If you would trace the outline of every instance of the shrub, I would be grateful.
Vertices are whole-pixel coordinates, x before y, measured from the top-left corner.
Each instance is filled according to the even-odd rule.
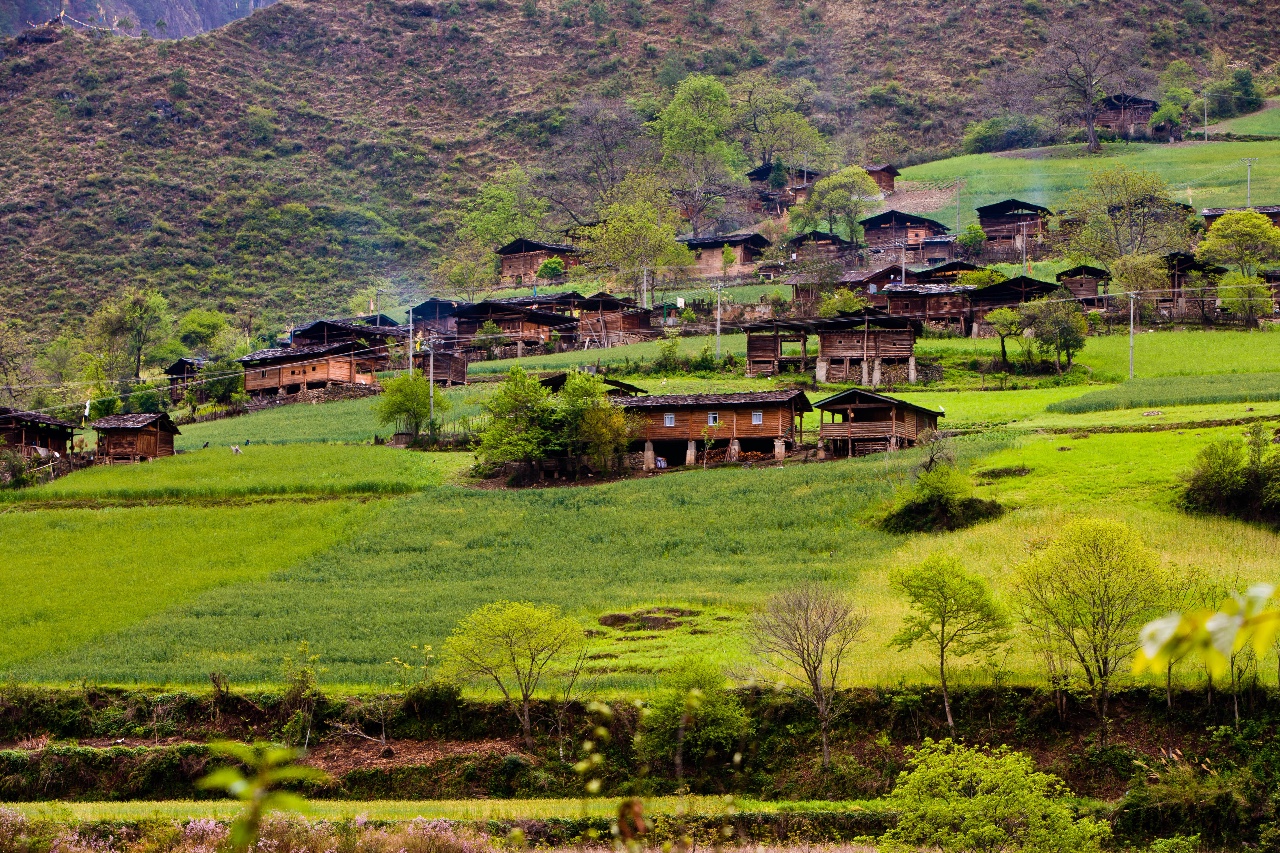
[[[1225,439],[1208,444],[1198,453],[1189,472],[1184,475],[1184,484],[1180,498],[1184,508],[1193,511],[1228,515],[1249,520],[1280,521],[1280,454],[1273,449],[1267,430],[1260,424],[1253,424],[1248,431],[1245,440]]]
[[[960,529],[1003,514],[1003,508],[997,502],[973,496],[973,484],[969,475],[953,465],[941,464],[920,472],[913,486],[900,496],[896,504],[882,522],[884,529],[894,533],[928,532]]]
[[[903,772],[886,802],[899,810],[899,823],[883,837],[890,847],[978,853],[1013,850],[1029,853],[1068,851],[1080,853],[1097,852],[1109,836],[1108,826],[1088,818],[1076,819],[1066,800],[1070,793],[1062,782],[1054,776],[1036,771],[1032,758],[1004,747],[992,750],[965,747],[946,740],[939,743],[926,739],[922,748],[910,751],[909,769]]]
[[[741,741],[751,731],[751,721],[737,698],[726,689],[724,675],[716,666],[704,660],[688,660],[674,670],[666,687],[649,705],[637,736],[637,751],[643,760],[677,764],[678,769],[686,762],[694,766],[705,766],[711,762],[732,755]]]
[[[1042,118],[1014,113],[1006,113],[983,121],[973,122],[966,126],[962,144],[965,153],[983,153],[1041,146],[1051,144],[1056,141],[1054,134]]]

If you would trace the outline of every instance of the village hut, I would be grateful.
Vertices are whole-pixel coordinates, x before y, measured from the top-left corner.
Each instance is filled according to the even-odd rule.
[[[770,240],[757,232],[750,232],[710,237],[684,237],[678,239],[694,253],[694,263],[686,273],[694,278],[709,279],[725,277],[734,278],[753,275],[761,255],[771,244]],[[734,258],[726,269],[723,259],[723,250],[729,246]]]
[[[358,341],[349,340],[337,343],[258,350],[238,359],[245,371],[245,391],[253,398],[272,397],[281,393],[294,394],[304,390],[324,389],[334,385],[376,385],[375,373],[381,361],[385,360],[385,347],[381,358]]]
[[[914,446],[924,430],[936,430],[938,420],[944,413],[895,398],[860,389],[850,389],[815,404],[820,413],[819,440],[819,459],[829,455],[850,457]]]
[[[773,376],[787,370],[806,373],[810,364],[807,353],[809,335],[813,334],[812,322],[803,320],[776,319],[742,326],[746,336],[746,356],[745,373],[746,377]],[[797,355],[786,355],[786,344],[798,344]]]
[[[788,167],[773,163],[768,163],[755,168],[746,173],[751,189],[748,205],[751,212],[775,218],[782,217],[791,206],[804,202],[808,198],[814,182],[821,177],[821,173],[801,167]]]
[[[836,234],[814,230],[796,236],[787,241],[787,245],[789,260],[794,263],[831,262],[843,262],[856,254],[857,248],[856,244]]]
[[[888,196],[895,192],[895,180],[901,173],[893,165],[885,163],[869,165],[862,167],[875,182],[884,196]]]
[[[1104,98],[1097,103],[1097,113],[1094,122],[1096,128],[1109,130],[1117,135],[1128,139],[1143,138],[1150,135],[1149,124],[1151,118],[1159,107],[1159,101],[1123,93],[1119,93]]]
[[[1064,287],[1085,307],[1097,307],[1103,304],[1107,287],[1111,280],[1111,274],[1105,269],[1089,265],[1079,265],[1057,273],[1056,279],[1060,286]]]
[[[1046,229],[1047,218],[1052,212],[1048,208],[1032,203],[1011,198],[976,208],[979,224],[986,236],[988,246],[995,249],[1005,249],[1020,251],[1026,246],[1040,242]]]
[[[891,317],[871,309],[863,312],[813,322],[812,328],[818,339],[819,347],[815,365],[816,382],[859,382],[863,385],[874,387],[881,385],[890,370],[897,372],[905,368],[904,380],[912,384],[918,380],[914,344],[921,327],[920,321],[902,317]]]
[[[889,261],[895,256],[905,255],[908,261],[923,261],[929,263],[944,262],[954,257],[955,247],[954,237],[945,225],[932,219],[894,210],[890,210],[859,220],[863,230],[865,243],[876,254],[890,254]]]
[[[1261,205],[1248,208],[1243,207],[1225,208],[1206,208],[1200,212],[1205,221],[1206,229],[1211,228],[1218,218],[1229,212],[1239,212],[1247,210],[1252,210],[1267,216],[1275,225],[1280,226],[1280,205]]]
[[[495,250],[500,262],[500,280],[503,285],[516,286],[531,284],[536,280],[536,274],[542,263],[552,258],[560,258],[566,269],[580,264],[580,254],[578,249],[572,245],[547,242],[524,238],[519,238]]]
[[[41,413],[24,411],[0,406],[0,451],[16,452],[25,458],[37,456],[42,458],[52,454],[59,456],[67,454],[76,428],[74,424]]]
[[[457,321],[456,314],[459,309],[473,304],[458,300],[449,300],[432,297],[410,308],[410,317],[416,334],[420,337],[431,335],[440,336],[447,340],[453,339],[456,335]]]
[[[139,413],[107,416],[90,425],[98,433],[96,459],[107,464],[140,462],[174,455],[174,436],[181,433],[166,413]]]
[[[569,349],[577,342],[577,318],[523,304],[518,300],[487,300],[460,308],[456,314],[456,331],[460,348],[475,351],[481,348],[477,340],[480,336],[480,329],[487,323],[493,323],[500,331],[500,337],[509,345],[515,346],[517,357],[523,357],[527,346],[543,348],[552,343],[558,350]]]
[[[195,357],[182,357],[163,370],[169,378],[169,394],[171,402],[176,404],[181,402],[189,389],[194,391],[198,401],[202,403],[207,402],[208,397],[202,385],[195,384],[199,373],[206,363],[206,359]]]
[[[432,347],[415,352],[413,357],[415,370],[420,371],[421,376],[441,386],[468,385],[467,366],[468,362],[464,353],[452,349]]]
[[[967,295],[969,303],[969,328],[975,337],[986,327],[984,319],[987,313],[1000,307],[1015,307],[1026,302],[1048,296],[1059,289],[1059,284],[1025,276],[1019,276],[970,291]]]
[[[813,410],[805,393],[798,390],[719,394],[640,396],[620,401],[625,410],[640,416],[643,422],[640,439],[643,443],[645,471],[661,466],[657,459],[677,458],[683,450],[685,465],[697,465],[699,444],[703,445],[704,453],[708,448],[726,447],[726,461],[738,461],[742,452],[771,452],[775,459],[784,459],[788,448],[802,441],[803,413]]]

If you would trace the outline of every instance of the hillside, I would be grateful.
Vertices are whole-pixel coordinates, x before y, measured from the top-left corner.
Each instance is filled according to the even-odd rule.
[[[505,162],[554,167],[569,108],[587,96],[618,98],[657,92],[690,70],[706,70],[736,81],[753,71],[813,84],[811,118],[851,158],[923,158],[954,150],[965,123],[990,111],[980,86],[989,69],[1024,63],[1041,48],[1049,23],[1097,14],[1101,4],[979,1],[923,4],[892,0],[802,4],[703,0],[623,0],[516,5],[505,0],[378,2],[286,0],[209,34],[175,41],[94,37],[69,30],[49,44],[0,43],[0,121],[9,137],[0,154],[0,306],[45,331],[79,322],[103,296],[127,284],[154,283],[181,309],[198,303],[239,314],[247,327],[335,311],[352,291],[375,280],[401,292],[421,291],[429,282],[427,264],[442,233],[441,213]],[[1259,69],[1280,11],[1268,4],[1223,3],[1207,16],[1197,3],[1120,1],[1104,5],[1121,29],[1156,37],[1155,68],[1180,55],[1200,64],[1214,51]]]
[[[146,33],[156,38],[179,38],[194,35],[223,26],[271,4],[276,0],[97,0],[11,0],[0,6],[0,35],[14,35],[27,28],[30,23],[40,24],[62,13],[83,26],[112,28],[121,33],[136,36]]]

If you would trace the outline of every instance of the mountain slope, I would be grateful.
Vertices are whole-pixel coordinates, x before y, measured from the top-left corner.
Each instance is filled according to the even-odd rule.
[[[12,35],[20,32],[32,24],[40,24],[53,18],[61,12],[82,26],[111,28],[135,36],[145,32],[155,37],[179,38],[194,35],[218,28],[271,4],[276,0],[11,0],[0,6],[0,34]]]
[[[0,42],[0,121],[9,143],[0,147],[0,311],[13,312],[45,330],[78,323],[103,296],[134,282],[159,285],[178,307],[200,304],[240,313],[245,322],[296,320],[339,308],[353,290],[378,280],[405,290],[424,286],[432,247],[442,237],[440,213],[505,162],[548,163],[561,139],[566,111],[584,96],[627,97],[657,91],[691,69],[732,78],[755,71],[813,83],[813,120],[854,159],[953,150],[965,123],[989,110],[977,93],[989,68],[1029,62],[1051,21],[1105,12],[1139,33],[1179,26],[1187,35],[1150,58],[1158,67],[1174,56],[1206,55],[1216,49],[1260,68],[1268,35],[1280,22],[1276,4],[1223,3],[1209,22],[1187,28],[1188,0],[1008,4],[1002,0],[856,0],[839,4],[706,0],[564,0],[555,8],[497,0],[285,0],[214,32],[175,41],[95,37],[65,29],[52,44]]]

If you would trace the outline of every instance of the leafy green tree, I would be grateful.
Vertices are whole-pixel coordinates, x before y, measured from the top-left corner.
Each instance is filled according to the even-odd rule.
[[[1001,307],[987,313],[984,318],[1000,340],[1001,354],[1001,362],[1007,368],[1009,364],[1006,343],[1008,338],[1022,335],[1025,329],[1023,315],[1011,307]]]
[[[842,591],[823,584],[804,584],[773,596],[751,619],[751,640],[758,658],[780,680],[779,684],[812,704],[817,715],[822,742],[822,766],[829,769],[831,761],[829,740],[831,724],[837,709],[840,672],[846,655],[852,645],[859,640],[867,622],[866,610],[857,608]]]
[[[147,350],[161,338],[168,323],[168,302],[158,291],[130,288],[120,297],[119,307],[126,343],[126,351],[133,364],[133,375],[135,379],[140,378],[141,365]]]
[[[180,342],[191,351],[199,353],[208,352],[215,342],[229,327],[226,316],[219,312],[195,307],[183,315],[178,324],[177,336]]]
[[[1262,265],[1280,259],[1280,228],[1276,227],[1267,216],[1251,209],[1225,213],[1215,221],[1198,247],[1196,253],[1201,262],[1225,265],[1232,268],[1244,278],[1254,278]]]
[[[497,277],[498,257],[488,246],[473,240],[464,240],[453,243],[436,264],[437,275],[448,285],[450,292],[462,295],[472,302],[478,301],[480,294],[493,287]]]
[[[741,151],[726,138],[733,119],[732,107],[726,88],[717,78],[704,74],[692,74],[679,83],[672,99],[647,126],[657,139],[662,153],[662,167],[666,171],[670,188],[695,236],[701,235],[723,208],[727,194],[744,183]]]
[[[846,288],[839,288],[829,295],[825,295],[819,304],[818,313],[821,318],[833,318],[842,314],[851,314],[859,312],[870,305],[869,301],[859,293],[854,292]]]
[[[461,239],[485,248],[497,248],[521,237],[534,237],[542,232],[544,220],[549,210],[548,202],[536,193],[529,175],[520,166],[514,166],[484,184],[457,209],[451,212]]]
[[[1121,523],[1099,519],[1080,519],[1068,523],[1058,536],[1016,571],[1015,587],[1023,621],[1083,674],[1105,734],[1110,698],[1127,658],[1139,647],[1138,628],[1160,612],[1169,593],[1166,570],[1133,530]]]
[[[764,77],[753,77],[741,89],[739,102],[734,111],[734,125],[743,141],[747,151],[760,165],[767,166],[775,164],[782,166],[785,181],[785,165],[805,166],[811,169],[821,168],[827,156],[827,145],[822,135],[796,107],[796,96]]]
[[[295,763],[302,757],[302,750],[261,742],[250,745],[234,742],[216,742],[210,745],[210,753],[233,759],[252,772],[248,778],[236,767],[225,767],[214,771],[198,782],[198,787],[207,790],[222,790],[245,804],[244,810],[231,825],[228,840],[230,848],[235,853],[247,853],[257,842],[264,816],[274,811],[305,811],[308,803],[300,796],[281,790],[281,786],[295,783],[327,781],[328,777],[322,770]]]
[[[996,600],[988,583],[981,577],[968,573],[959,559],[951,555],[933,554],[916,567],[894,574],[891,579],[892,588],[907,599],[910,609],[899,631],[889,643],[902,651],[923,642],[936,655],[948,726],[954,738],[956,729],[949,698],[948,679],[948,661],[994,650],[1010,640],[1010,620],[1004,609]]]
[[[1174,202],[1167,182],[1156,173],[1120,165],[1111,168],[1092,171],[1085,187],[1067,194],[1067,213],[1078,225],[1071,238],[1070,248],[1074,253],[1108,263],[1128,255],[1163,255],[1173,251],[1185,251],[1190,244],[1191,234],[1187,216]]]
[[[672,202],[671,194],[653,174],[633,173],[607,194],[607,202],[600,210],[600,223],[582,230],[582,247],[588,265],[611,271],[621,281],[633,286],[636,293],[644,297],[653,274],[663,268],[686,266],[694,261],[690,250],[676,240],[681,219]]]
[[[881,190],[866,171],[856,166],[848,166],[815,182],[808,198],[791,209],[791,220],[798,230],[805,231],[824,226],[829,233],[841,234],[854,241],[861,239],[861,227],[857,222],[877,205]]]
[[[700,761],[717,758],[723,759],[734,752],[752,729],[751,721],[737,698],[726,689],[725,676],[713,663],[704,659],[688,659],[676,666],[664,681],[663,688],[647,705],[636,740],[637,752],[643,760],[651,762],[672,762],[678,784],[684,779],[685,759],[691,757]]]
[[[425,377],[418,373],[411,376],[407,374],[394,377],[383,382],[383,392],[374,403],[374,412],[379,425],[395,424],[400,431],[410,435],[412,443],[416,443],[424,428],[430,433],[433,441],[439,426],[439,416],[447,412],[451,405],[448,396],[433,394],[432,383]],[[433,404],[436,418],[432,419]]]
[[[608,397],[604,383],[598,376],[580,371],[571,371],[555,402],[556,429],[573,465],[580,456],[586,455],[598,470],[607,471],[611,465],[618,461],[638,432],[638,423]]]
[[[1221,277],[1218,293],[1224,308],[1234,316],[1239,317],[1245,328],[1254,329],[1259,328],[1259,318],[1272,315],[1274,308],[1272,289],[1258,276],[1247,277],[1236,271],[1232,271]]]
[[[536,463],[549,457],[557,446],[558,435],[554,421],[555,410],[548,391],[537,379],[515,365],[484,406],[491,419],[482,433],[477,455],[483,462],[492,465],[515,463],[522,465],[526,472]]]
[[[909,750],[908,766],[885,801],[900,814],[897,823],[883,838],[891,850],[935,849],[944,853],[1097,853],[1109,838],[1109,826],[1089,818],[1077,818],[1069,801],[1070,793],[1057,777],[1037,771],[1033,759],[1002,746],[997,749],[970,748],[947,740],[937,743],[927,739],[921,748]]]
[[[1053,353],[1058,374],[1063,370],[1062,358],[1065,354],[1068,369],[1072,365],[1074,354],[1084,347],[1087,331],[1087,323],[1077,302],[1060,293],[1018,306],[1024,326],[1031,329],[1037,344],[1044,353]]]
[[[203,388],[208,398],[220,404],[228,404],[236,402],[238,398],[243,396],[244,382],[243,366],[237,361],[229,357],[224,357],[206,363],[200,370],[198,374],[199,387]]]
[[[581,626],[573,619],[563,616],[558,607],[524,602],[499,601],[481,607],[460,621],[444,645],[446,664],[453,675],[461,679],[480,678],[494,683],[506,701],[513,704],[527,749],[534,748],[532,728],[532,698],[555,663],[570,656],[585,643],[585,635]]]
[[[508,339],[499,325],[492,320],[487,320],[478,327],[473,343],[478,347],[483,348],[491,359],[497,348],[504,346],[508,343]]]
[[[957,243],[966,259],[974,259],[983,253],[987,240],[987,236],[979,224],[971,223],[957,236]]]
[[[563,259],[558,256],[554,256],[543,261],[536,272],[535,277],[542,280],[550,280],[558,278],[564,275],[566,268]]]
[[[37,358],[36,364],[41,372],[49,381],[60,384],[73,381],[80,373],[83,354],[81,338],[67,333],[63,333],[48,343]]]
[[[957,279],[957,285],[978,289],[1005,281],[1008,277],[996,270],[984,268],[977,270],[964,272]]]

